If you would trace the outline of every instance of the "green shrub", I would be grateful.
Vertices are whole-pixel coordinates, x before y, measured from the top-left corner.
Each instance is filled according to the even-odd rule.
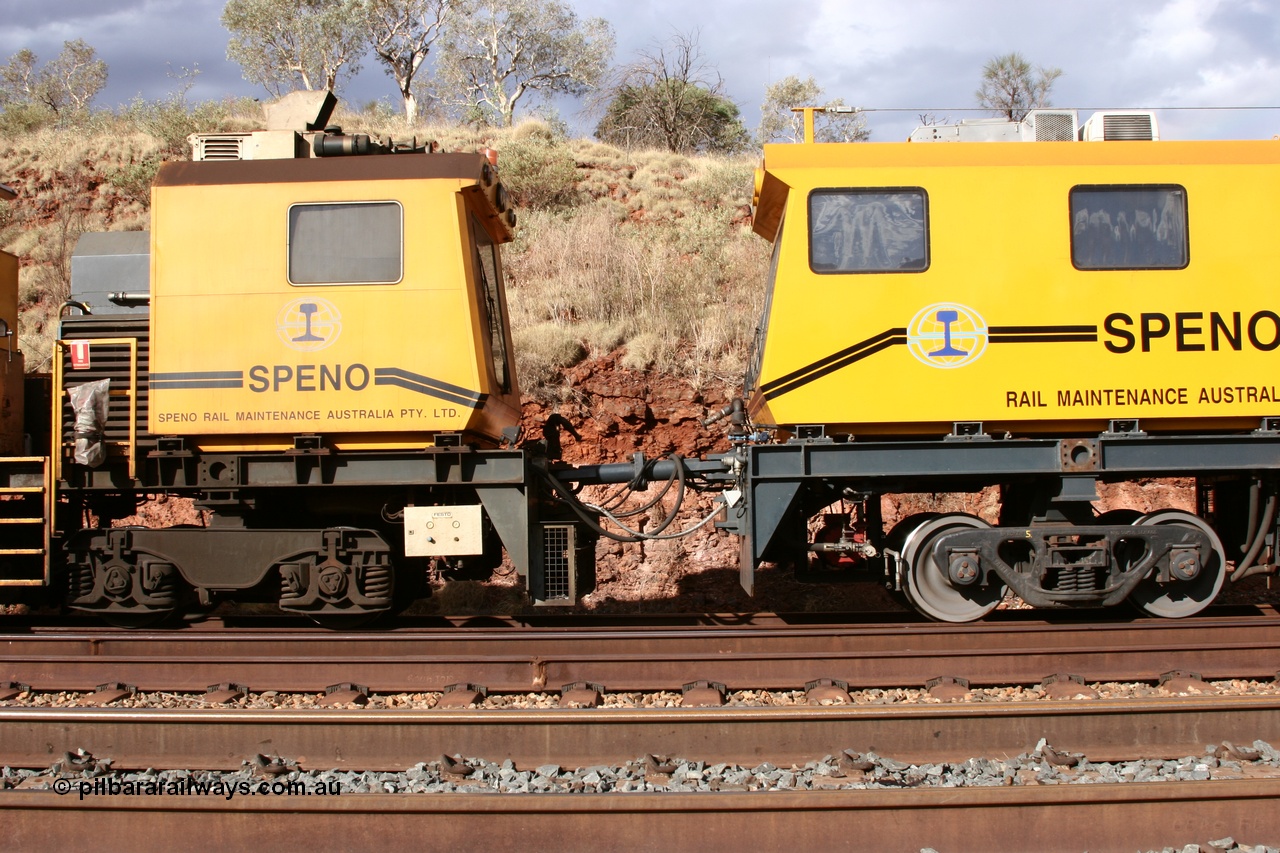
[[[577,172],[575,159],[568,145],[541,122],[526,122],[516,128],[499,148],[499,174],[519,207],[532,210],[561,208],[570,205],[577,199]]]
[[[0,136],[14,137],[30,133],[41,128],[54,125],[57,120],[57,115],[43,105],[15,103],[7,106],[0,113]]]
[[[150,189],[160,165],[159,157],[150,157],[138,162],[131,163],[116,169],[109,170],[106,175],[107,181],[124,196],[139,203],[147,209],[150,205]]]

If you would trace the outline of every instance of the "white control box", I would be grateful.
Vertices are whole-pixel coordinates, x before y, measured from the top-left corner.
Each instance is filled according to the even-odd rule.
[[[420,506],[406,507],[404,511],[405,547],[406,556],[423,556],[427,557],[446,556],[478,555],[483,553],[482,519],[482,507],[477,504],[456,506]]]

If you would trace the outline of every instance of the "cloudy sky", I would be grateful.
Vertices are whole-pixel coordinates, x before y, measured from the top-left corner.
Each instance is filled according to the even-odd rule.
[[[698,31],[704,58],[715,65],[748,125],[756,125],[765,85],[789,74],[815,77],[828,95],[867,109],[874,140],[904,139],[923,112],[951,121],[983,114],[961,111],[973,107],[983,64],[993,56],[1017,50],[1035,64],[1064,70],[1053,90],[1053,105],[1089,111],[1096,108],[1157,108],[1164,138],[1267,138],[1280,132],[1280,2],[1276,0],[793,0],[701,0],[569,0],[580,16],[607,18],[617,33],[616,63],[633,60],[635,52],[680,32]],[[109,65],[109,84],[94,104],[111,108],[139,96],[158,99],[179,88],[168,72],[197,66],[200,74],[189,98],[210,99],[231,95],[267,96],[241,78],[239,67],[224,58],[228,35],[218,22],[225,0],[0,0],[0,62],[21,48],[33,49],[43,61],[55,57],[64,41],[83,37]],[[371,59],[362,73],[339,94],[358,105],[382,97],[394,101],[394,84]],[[574,117],[572,103],[559,110],[577,128],[592,128],[591,119]]]

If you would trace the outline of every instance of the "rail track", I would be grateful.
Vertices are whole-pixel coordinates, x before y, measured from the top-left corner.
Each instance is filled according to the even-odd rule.
[[[1177,620],[1142,619],[1099,623],[1034,619],[1018,615],[977,625],[888,622],[876,624],[789,624],[777,616],[753,625],[713,624],[689,625],[660,620],[647,626],[607,624],[594,628],[525,626],[414,628],[372,633],[322,631],[317,629],[239,626],[215,622],[174,631],[134,631],[100,628],[30,628],[0,634],[0,681],[21,682],[39,690],[84,690],[111,680],[146,690],[201,691],[211,684],[230,681],[255,690],[318,691],[336,683],[355,682],[377,692],[439,691],[451,684],[477,684],[495,692],[555,690],[574,682],[591,682],[611,691],[676,689],[698,679],[754,689],[799,689],[813,679],[830,678],[854,687],[917,686],[939,675],[967,680],[971,684],[1033,684],[1055,674],[1072,674],[1090,681],[1152,681],[1172,670],[1192,671],[1207,679],[1274,677],[1280,669],[1280,614],[1269,608],[1243,608],[1236,614]]]
[[[667,851],[687,845],[708,851],[808,849],[828,850],[918,851],[927,845],[948,853],[1019,849],[1066,853],[1149,850],[1225,837],[1276,839],[1275,784],[1242,781],[1205,784],[1176,783],[944,790],[816,792],[797,794],[538,795],[534,796],[373,794],[336,798],[259,797],[227,802],[212,798],[119,797],[78,800],[45,792],[6,792],[0,799],[0,813],[6,824],[3,837],[17,849],[101,850],[125,841],[137,853],[172,850],[180,837],[184,849],[218,851],[241,848],[331,850],[376,848],[381,851],[448,849],[600,851]]]
[[[201,691],[218,681],[316,693],[335,683],[359,681],[369,692],[440,691],[452,683],[483,684],[492,692],[555,691],[574,682],[596,682],[609,691],[671,690],[694,680],[720,681],[732,688],[802,689],[807,679],[826,678],[857,688],[911,685],[945,674],[979,684],[1036,684],[1049,675],[1069,673],[1090,681],[1152,681],[1173,669],[1205,677],[1272,680],[1280,669],[1280,615],[1262,608],[1179,621],[1047,622],[1018,614],[964,629],[921,623],[807,624],[772,616],[748,625],[690,625],[674,619],[647,625],[407,627],[376,634],[322,632],[296,627],[211,623],[175,631],[136,632],[29,625],[0,636],[0,681],[22,681],[36,691],[92,691],[104,681],[127,682],[142,691]],[[803,845],[815,849],[920,850],[1062,850],[1155,849],[1230,836],[1253,843],[1280,840],[1280,778],[1240,778],[1207,782],[1015,785],[995,788],[498,795],[348,794],[340,797],[64,796],[42,789],[0,793],[4,845],[84,848],[127,837],[133,849],[167,849],[173,837],[198,838],[195,850],[284,843],[336,850],[359,845],[376,831],[380,850],[420,849],[423,841],[460,848],[661,849],[689,842],[711,851]],[[1042,741],[1095,762],[1195,756],[1214,743],[1280,742],[1280,695],[1226,696],[1205,693],[1154,698],[769,707],[587,708],[242,709],[0,706],[0,765],[46,768],[68,752],[113,758],[113,769],[168,767],[234,771],[258,753],[310,770],[337,768],[396,771],[448,755],[512,761],[518,766],[586,767],[659,754],[713,763],[797,765],[849,749],[918,764],[1026,754]]]
[[[494,761],[511,760],[523,768],[549,764],[572,767],[624,762],[651,753],[682,756],[711,763],[798,765],[849,749],[880,754],[911,763],[956,762],[976,756],[1013,756],[1032,750],[1042,737],[1059,750],[1083,754],[1095,762],[1175,757],[1202,752],[1206,744],[1268,740],[1280,744],[1280,695],[1233,697],[1168,697],[1155,700],[1115,700],[759,708],[459,710],[273,710],[77,708],[0,708],[0,764],[41,768],[76,750],[114,758],[116,768],[179,767],[238,770],[246,759],[262,752],[297,762],[307,769],[399,770],[446,755],[481,757]]]

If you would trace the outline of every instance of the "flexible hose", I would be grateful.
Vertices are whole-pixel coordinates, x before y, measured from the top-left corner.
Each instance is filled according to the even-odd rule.
[[[541,471],[543,476],[552,490],[559,498],[565,504],[590,528],[599,535],[622,543],[633,543],[643,541],[639,538],[619,536],[605,529],[596,522],[584,508],[568,488],[549,472]]]
[[[677,485],[677,492],[675,502],[671,510],[653,531],[644,532],[632,530],[621,522],[619,518],[604,508],[583,502],[587,509],[599,512],[607,517],[629,534],[644,539],[654,538],[669,526],[675,519],[683,503],[685,492],[684,466],[679,456],[672,456],[674,463],[673,470]],[[656,501],[651,501],[647,506],[653,506]],[[628,517],[625,513],[622,517]]]
[[[721,507],[715,507],[709,514],[693,526],[672,534],[660,535],[646,535],[646,539],[652,541],[670,541],[688,536],[705,526],[712,521],[721,513]]]
[[[662,500],[676,481],[678,475],[683,474],[683,467],[680,463],[680,457],[674,454],[671,458],[676,462],[671,475],[656,496],[643,505],[624,512],[616,513],[617,517],[623,518],[635,516],[650,509]],[[599,505],[606,508],[611,511],[622,504],[636,490],[633,484],[624,484]],[[590,508],[595,509],[595,505],[587,504]]]
[[[1274,491],[1268,495],[1261,524],[1256,531],[1248,551],[1240,563],[1236,566],[1231,575],[1231,580],[1235,582],[1257,572],[1249,572],[1254,568],[1253,564],[1266,540],[1266,533],[1271,527],[1275,519],[1277,507],[1277,497]]]
[[[719,515],[721,509],[718,505],[708,515],[691,527],[674,533],[662,535],[663,531],[674,521],[684,499],[686,485],[684,467],[678,456],[672,456],[676,462],[673,473],[677,486],[677,500],[671,511],[655,530],[648,532],[633,530],[621,522],[618,517],[601,507],[579,501],[561,481],[548,471],[541,472],[554,493],[590,528],[598,534],[614,541],[625,543],[672,540],[687,536],[708,524]],[[596,512],[607,517],[625,531],[627,535],[620,535],[603,527],[591,516],[590,512]],[[651,501],[647,506],[652,506],[656,501]]]
[[[1256,479],[1250,484],[1249,493],[1248,518],[1246,525],[1246,538],[1240,549],[1243,554],[1250,551],[1257,536],[1259,529],[1257,525],[1261,501],[1261,491],[1262,485],[1261,480]]]

